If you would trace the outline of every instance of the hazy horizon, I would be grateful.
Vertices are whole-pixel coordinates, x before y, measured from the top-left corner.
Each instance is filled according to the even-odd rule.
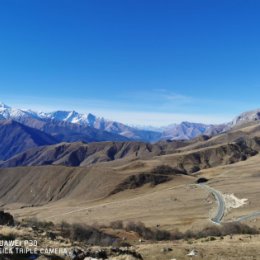
[[[107,111],[103,111],[92,109],[87,110],[81,109],[74,109],[72,105],[72,107],[66,107],[57,105],[52,107],[47,107],[39,105],[33,106],[28,107],[24,104],[20,106],[12,103],[12,104],[6,102],[0,101],[0,103],[4,104],[12,108],[26,110],[32,110],[36,112],[53,112],[58,110],[61,111],[75,111],[79,113],[86,114],[90,113],[98,117],[102,117],[108,120],[111,120],[126,124],[126,125],[138,127],[151,127],[158,128],[168,126],[172,124],[178,124],[187,121],[192,123],[215,124],[229,123],[239,114],[230,115],[230,117],[226,117],[224,122],[221,115],[214,116],[208,115],[206,118],[205,115],[192,114],[164,113],[144,113],[140,112],[120,111],[121,112],[111,110]],[[250,111],[258,108],[247,110]],[[243,112],[248,112],[246,111],[240,111]]]

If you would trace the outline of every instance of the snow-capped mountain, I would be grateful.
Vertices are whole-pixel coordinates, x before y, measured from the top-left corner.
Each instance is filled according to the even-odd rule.
[[[116,135],[111,137],[111,141],[116,140],[120,141],[127,140],[134,140],[152,142],[159,140],[161,136],[159,132],[142,130],[125,125],[121,123],[97,117],[90,113],[79,113],[75,111],[65,111],[43,112],[38,112],[30,110],[24,110],[13,108],[2,103],[0,105],[0,119],[12,119],[28,126],[36,128],[51,134],[55,131],[55,125],[65,128],[73,128],[73,132],[74,131],[82,133],[86,129],[95,129],[104,133],[110,133]],[[115,138],[115,136],[123,137],[125,138]],[[76,141],[80,141],[80,139],[76,139]],[[105,138],[106,141],[110,139]],[[65,132],[64,128],[62,131]],[[99,131],[99,136],[101,135]]]
[[[260,109],[244,113],[237,117],[231,122],[227,124],[214,125],[210,125],[199,123],[183,122],[179,124],[174,124],[164,127],[157,128],[145,127],[133,127],[114,121],[105,119],[101,117],[97,117],[90,113],[79,113],[75,111],[38,112],[30,110],[25,110],[13,108],[2,103],[0,103],[0,119],[11,119],[31,127],[36,128],[52,135],[62,135],[62,137],[66,136],[65,141],[83,141],[91,140],[91,135],[95,135],[94,141],[109,140],[134,140],[150,142],[167,139],[176,140],[187,140],[192,139],[202,134],[211,136],[228,130],[233,127],[245,123],[260,120]],[[81,136],[87,133],[87,139]],[[68,136],[73,133],[75,135]]]
[[[11,119],[9,118],[15,119],[19,119],[19,118],[27,116],[26,112],[19,109],[15,109],[10,107],[3,103],[0,103],[0,113],[1,119]]]
[[[85,124],[89,125],[88,115],[86,114],[81,114],[75,111],[56,111],[54,112],[47,113],[43,112],[40,112],[36,115],[39,117],[43,119],[49,119],[54,120],[67,122],[77,124]]]
[[[79,113],[75,111],[54,111],[56,112],[46,113],[42,112],[38,113],[38,117],[42,119],[48,119],[56,121],[61,121],[70,123],[74,124],[78,124],[82,126],[86,126],[94,128],[100,130],[120,135],[133,140],[148,141],[148,142],[152,141],[156,141],[160,139],[160,134],[154,131],[150,131],[142,130],[128,126],[118,122],[104,119],[96,116],[90,113]]]

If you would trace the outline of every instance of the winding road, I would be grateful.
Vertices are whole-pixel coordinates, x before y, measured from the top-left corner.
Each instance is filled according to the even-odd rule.
[[[225,209],[225,201],[222,194],[217,190],[205,184],[198,184],[198,186],[199,186],[206,189],[211,193],[212,193],[216,200],[218,204],[218,207],[214,217],[210,220],[213,222],[217,224],[221,224],[222,218],[224,217]]]
[[[209,186],[204,183],[199,183],[201,184],[191,184],[192,186],[196,186],[205,189],[214,196],[214,197],[217,202],[217,208],[215,214],[211,219],[212,222],[216,224],[220,225],[224,216],[226,208],[225,200],[223,194],[219,191]],[[47,217],[46,219],[50,219],[59,216],[63,215],[67,215],[86,210],[91,209],[98,207],[100,207],[100,205],[93,205],[95,206],[90,206],[81,208],[74,210],[69,211],[64,213]],[[235,220],[229,222],[240,222],[260,217],[260,211],[256,211],[247,215],[239,217]],[[108,202],[104,204],[101,205],[104,206],[117,203],[118,202],[112,201],[114,202]],[[135,200],[139,198],[137,198],[132,198],[129,200]],[[174,188],[170,188],[170,190],[172,189]],[[184,185],[179,185],[182,186]]]
[[[225,200],[221,192],[205,184],[197,184],[197,186],[208,190],[215,198],[218,204],[217,210],[214,217],[212,218],[211,219],[212,222],[216,224],[221,224],[222,220],[224,216],[226,207],[225,202]],[[259,217],[260,217],[260,211],[256,211],[247,215],[239,217],[235,220],[230,222],[240,222],[253,219]]]

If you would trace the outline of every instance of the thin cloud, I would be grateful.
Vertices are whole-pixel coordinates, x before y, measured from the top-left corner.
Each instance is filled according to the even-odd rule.
[[[179,94],[171,93],[167,93],[169,94],[165,94],[161,96],[166,100],[173,101],[177,101],[188,102],[192,101],[192,98],[190,97]]]

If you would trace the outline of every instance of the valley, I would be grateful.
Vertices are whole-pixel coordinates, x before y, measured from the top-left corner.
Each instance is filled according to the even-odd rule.
[[[60,232],[59,224],[66,223],[72,228],[76,225],[87,225],[106,233],[130,244],[146,259],[167,259],[171,256],[186,260],[186,256],[194,247],[204,259],[219,259],[213,257],[214,252],[218,252],[233,259],[226,247],[236,240],[238,245],[246,245],[249,234],[253,235],[252,251],[257,251],[259,243],[260,213],[259,193],[260,177],[259,171],[260,157],[260,126],[258,120],[244,124],[238,124],[227,131],[210,136],[202,135],[190,140],[163,140],[153,143],[136,141],[76,142],[60,142],[53,136],[36,129],[32,132],[30,128],[14,121],[3,120],[0,129],[7,134],[6,127],[15,127],[16,131],[23,131],[23,138],[33,142],[25,142],[24,151],[17,150],[12,156],[7,154],[0,162],[0,205],[2,210],[9,213],[19,222],[23,223],[35,219],[44,223],[53,223],[55,232]],[[138,225],[149,234],[164,234],[169,237],[155,242],[139,233]],[[203,248],[210,246],[211,240],[221,240],[208,251]],[[38,141],[51,142],[45,145],[33,143],[34,135]],[[175,247],[174,251],[161,251],[166,247]],[[126,229],[137,224],[136,231]],[[123,223],[115,228],[111,228],[114,223]],[[154,257],[148,254],[149,250],[154,250]],[[245,258],[251,256],[242,250]],[[228,238],[234,235],[234,240]],[[31,236],[37,235],[31,232]],[[9,136],[5,133],[4,138]]]
[[[173,229],[178,228],[182,230],[192,229],[196,230],[209,224],[214,216],[218,206],[214,196],[210,195],[209,191],[196,186],[195,184],[198,177],[202,176],[209,179],[208,185],[224,194],[234,194],[239,198],[245,198],[249,201],[243,206],[224,213],[223,223],[238,219],[244,215],[248,215],[260,209],[260,205],[258,202],[259,191],[258,170],[257,166],[260,160],[258,155],[246,161],[241,162],[236,165],[229,165],[201,171],[198,176],[177,176],[171,181],[157,185],[154,187],[148,184],[136,189],[129,189],[110,196],[106,195],[113,189],[112,185],[113,179],[109,183],[106,179],[106,185],[102,186],[98,182],[93,186],[89,186],[88,181],[81,179],[81,184],[68,192],[66,189],[62,192],[56,194],[49,187],[49,199],[39,197],[44,195],[48,196],[48,190],[41,186],[42,194],[37,189],[37,183],[30,182],[31,194],[37,194],[38,196],[23,194],[19,195],[19,208],[16,200],[6,205],[5,208],[11,211],[14,216],[21,218],[32,216],[42,219],[56,221],[66,220],[70,222],[103,223],[107,224],[115,220],[134,221],[141,221],[150,226],[155,226],[158,224],[162,227],[168,229]],[[258,217],[245,221],[252,224],[260,224]],[[25,201],[30,201],[34,205],[26,204]],[[79,176],[80,172],[75,173],[75,178]],[[236,174],[240,174],[240,179],[236,178]],[[39,205],[44,202],[48,204]],[[73,186],[70,182],[68,186]],[[59,187],[56,183],[54,187]],[[214,179],[211,177],[214,173]],[[81,185],[85,187],[80,189]]]

